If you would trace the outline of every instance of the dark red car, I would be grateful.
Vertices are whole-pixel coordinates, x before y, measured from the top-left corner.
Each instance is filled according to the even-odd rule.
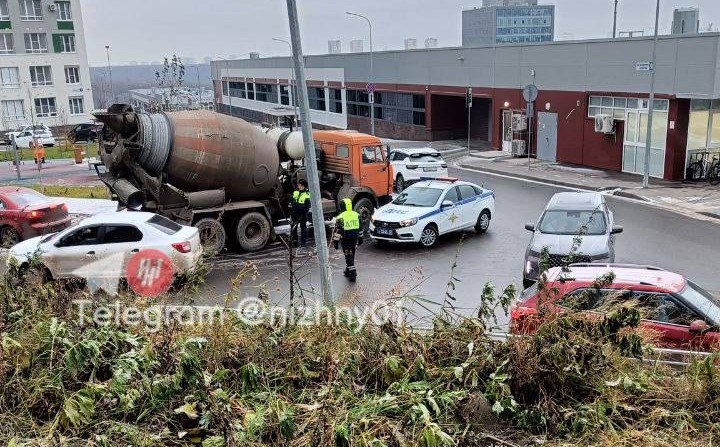
[[[511,309],[511,332],[517,334],[533,332],[540,323],[537,306],[542,298],[547,312],[562,312],[572,309],[587,312],[598,312],[608,300],[632,300],[641,306],[646,319],[640,324],[659,333],[661,347],[684,349],[720,350],[720,300],[681,275],[650,266],[611,264],[574,264],[567,268],[551,268],[547,273],[546,291],[542,297],[537,284],[525,290]],[[597,279],[611,272],[616,276],[611,284],[598,287]]]
[[[12,186],[0,187],[0,245],[6,248],[10,247],[21,241],[34,237],[56,232],[68,227],[71,222],[66,205],[50,198],[32,189]]]

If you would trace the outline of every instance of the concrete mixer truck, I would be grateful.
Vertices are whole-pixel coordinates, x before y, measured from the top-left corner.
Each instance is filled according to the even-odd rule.
[[[240,119],[209,111],[188,111],[151,114],[137,113],[128,105],[118,104],[94,115],[105,124],[99,154],[106,169],[98,174],[122,208],[155,212],[182,224],[199,227],[205,252],[218,253],[226,247],[250,252],[262,249],[274,236],[274,226],[289,215],[288,205],[298,179],[306,178],[302,134],[276,128],[265,131]],[[387,156],[387,149],[377,137],[349,131],[316,131],[313,135],[320,173],[323,211],[327,218],[332,218],[341,199],[349,196],[366,225],[376,207],[389,201],[394,177]]]

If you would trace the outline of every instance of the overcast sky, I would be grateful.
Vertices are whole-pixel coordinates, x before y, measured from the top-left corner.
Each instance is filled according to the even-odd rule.
[[[174,53],[200,61],[205,57],[229,56],[246,57],[249,52],[258,50],[263,56],[286,55],[290,52],[284,44],[273,41],[273,37],[288,39],[289,35],[285,0],[81,0],[90,66],[106,65],[105,45],[111,45],[112,64],[158,61]],[[482,4],[479,0],[298,0],[304,50],[306,54],[327,53],[327,40],[341,39],[343,43],[343,51],[348,51],[348,42],[353,39],[365,39],[367,48],[367,26],[363,20],[344,15],[348,10],[368,15],[374,24],[374,45],[377,50],[402,48],[404,38],[416,38],[420,47],[428,36],[437,38],[440,46],[458,46],[461,39],[461,10]],[[556,4],[556,40],[610,37],[612,30],[613,0],[540,0],[539,4]],[[701,29],[720,27],[720,0],[662,0],[660,25],[661,35],[669,32],[674,7],[699,6]],[[653,27],[655,0],[619,0],[618,30],[644,30],[651,35]]]

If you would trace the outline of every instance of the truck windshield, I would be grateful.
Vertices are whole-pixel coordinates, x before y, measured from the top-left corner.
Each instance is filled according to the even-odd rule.
[[[538,227],[539,231],[544,234],[567,235],[576,235],[580,234],[589,235],[601,235],[606,233],[606,223],[604,214],[600,211],[590,210],[579,211],[561,210],[548,210],[544,215]]]
[[[406,190],[397,197],[392,203],[398,205],[421,207],[431,207],[435,205],[443,191],[443,189],[424,187],[411,187]]]

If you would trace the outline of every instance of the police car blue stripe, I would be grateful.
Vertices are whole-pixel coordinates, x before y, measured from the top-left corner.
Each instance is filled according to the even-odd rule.
[[[491,191],[487,191],[482,194],[460,201],[458,205],[463,205],[492,196],[494,193]],[[424,215],[419,217],[418,220],[423,220],[427,218],[431,217],[442,212],[442,208],[438,208]]]

